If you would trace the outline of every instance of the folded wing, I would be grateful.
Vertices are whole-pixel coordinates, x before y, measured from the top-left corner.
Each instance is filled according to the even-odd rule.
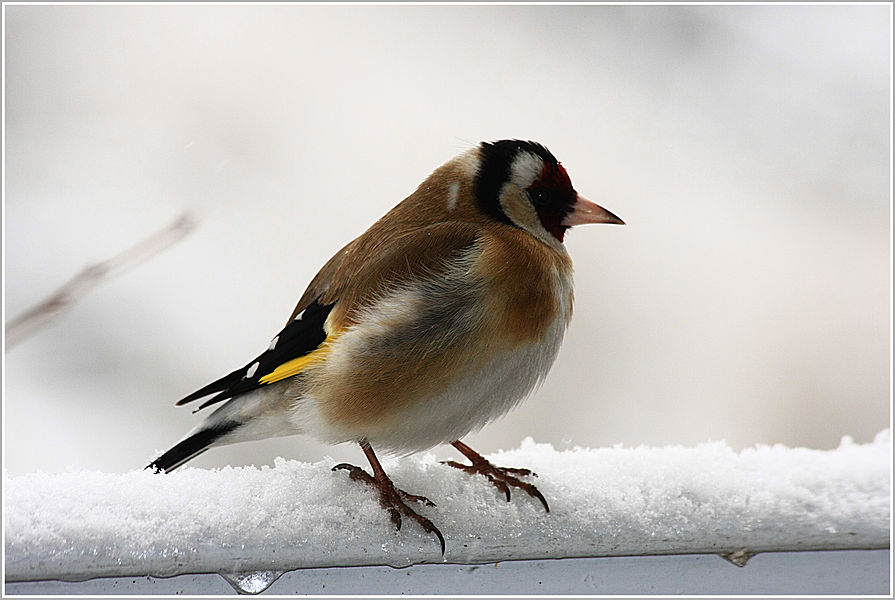
[[[176,405],[183,405],[213,394],[213,396],[198,407],[197,411],[225,400],[238,396],[297,374],[309,365],[320,359],[325,351],[324,343],[327,337],[324,324],[334,304],[322,305],[315,299],[290,321],[271,342],[269,348],[246,365],[188,395],[177,402]]]

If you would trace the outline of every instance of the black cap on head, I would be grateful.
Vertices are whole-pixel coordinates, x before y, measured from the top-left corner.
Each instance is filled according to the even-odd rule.
[[[476,201],[483,212],[500,222],[512,224],[501,208],[500,203],[500,192],[503,186],[510,178],[510,171],[513,161],[522,150],[540,157],[547,166],[558,165],[557,159],[542,145],[536,142],[519,140],[500,140],[493,142],[484,142],[480,145],[481,153],[481,160],[474,184],[474,190]]]

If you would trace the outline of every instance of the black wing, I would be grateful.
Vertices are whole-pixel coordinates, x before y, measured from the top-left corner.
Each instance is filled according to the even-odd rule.
[[[197,411],[214,404],[259,388],[281,379],[270,375],[279,367],[291,361],[307,356],[321,345],[326,338],[324,323],[334,304],[322,305],[315,299],[309,306],[295,317],[273,340],[267,350],[245,366],[209,384],[178,401],[176,405],[182,405],[212,394],[217,394],[198,407]]]

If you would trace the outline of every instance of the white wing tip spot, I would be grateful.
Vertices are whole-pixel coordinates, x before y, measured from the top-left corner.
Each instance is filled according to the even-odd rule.
[[[248,379],[254,376],[255,373],[259,367],[259,362],[256,361],[249,367],[246,373],[245,378]]]
[[[277,334],[272,340],[268,348],[268,352],[274,350],[278,342],[279,337]]]

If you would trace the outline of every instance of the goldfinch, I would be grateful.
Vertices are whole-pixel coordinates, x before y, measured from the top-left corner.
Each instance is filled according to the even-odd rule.
[[[459,439],[507,412],[530,392],[551,368],[573,311],[572,262],[562,240],[569,227],[589,223],[625,224],[619,217],[576,193],[564,166],[543,146],[532,141],[503,140],[483,143],[440,166],[417,189],[361,235],[337,252],[312,280],[282,330],[272,340],[268,348],[249,363],[176,402],[178,406],[210,396],[197,410],[224,402],[182,440],[147,466],[157,472],[169,472],[214,446],[277,436],[307,434],[329,443],[358,442],[370,462],[372,474],[346,463],[333,468],[347,470],[351,478],[374,486],[398,530],[404,515],[438,538],[444,554],[445,539],[436,526],[409,506],[412,501],[434,506],[427,498],[411,495],[393,486],[372,448],[403,455],[449,442],[472,462],[469,466],[451,461],[446,464],[484,476],[510,499],[510,487],[516,487],[538,499],[549,513],[548,503],[535,486],[519,478],[534,475],[528,470],[496,467]]]

